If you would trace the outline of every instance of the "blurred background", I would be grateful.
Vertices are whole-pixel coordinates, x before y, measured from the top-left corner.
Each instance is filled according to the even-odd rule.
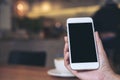
[[[21,51],[29,53],[33,52],[35,54],[34,52],[44,52],[46,53],[45,58],[45,67],[54,67],[53,59],[57,57],[63,57],[64,39],[65,34],[66,36],[66,19],[72,17],[92,17],[94,21],[95,27],[96,30],[99,31],[100,36],[102,40],[104,47],[107,53],[109,59],[114,69],[115,66],[116,72],[120,73],[120,59],[119,61],[120,54],[120,4],[120,0],[0,0],[0,65],[5,65],[9,64],[11,52],[20,53]],[[37,62],[41,61],[41,57]]]

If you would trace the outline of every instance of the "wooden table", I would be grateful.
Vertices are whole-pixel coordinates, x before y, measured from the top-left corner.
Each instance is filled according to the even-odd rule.
[[[0,66],[0,80],[80,80],[75,77],[68,77],[70,78],[66,77],[67,78],[63,77],[57,77],[48,75],[47,72],[49,69],[47,68],[37,67],[23,66],[8,65],[4,66]]]

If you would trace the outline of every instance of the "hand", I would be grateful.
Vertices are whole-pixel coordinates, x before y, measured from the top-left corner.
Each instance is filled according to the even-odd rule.
[[[95,32],[95,37],[98,49],[98,54],[100,66],[98,69],[94,70],[81,71],[79,70],[72,70],[69,63],[69,54],[68,45],[68,41],[67,36],[64,38],[65,40],[64,55],[64,59],[65,65],[69,71],[70,71],[76,76],[80,79],[83,80],[115,80],[115,76],[116,76],[109,64],[109,62],[106,55],[105,51],[104,51],[102,43],[99,37],[98,32]]]

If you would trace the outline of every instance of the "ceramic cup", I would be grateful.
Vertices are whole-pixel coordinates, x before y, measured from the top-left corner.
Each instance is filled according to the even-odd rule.
[[[73,74],[65,67],[64,62],[64,58],[55,58],[54,61],[54,63],[56,70],[60,72],[60,73],[71,74]]]

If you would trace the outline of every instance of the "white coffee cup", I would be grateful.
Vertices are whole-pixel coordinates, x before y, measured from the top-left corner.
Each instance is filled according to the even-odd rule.
[[[73,74],[65,67],[64,62],[64,58],[55,58],[54,60],[54,64],[57,71],[60,71],[58,72],[65,74],[63,73],[68,74]]]

